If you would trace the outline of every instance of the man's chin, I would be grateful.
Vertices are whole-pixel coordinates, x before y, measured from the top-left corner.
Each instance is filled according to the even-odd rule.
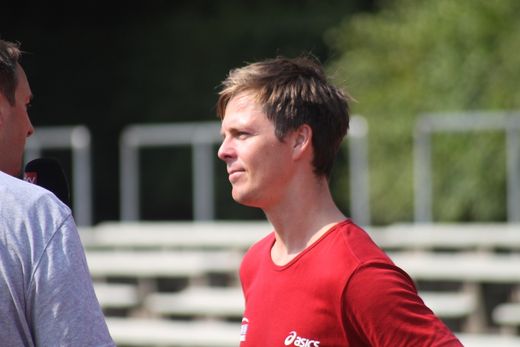
[[[232,194],[233,200],[239,204],[250,207],[255,207],[260,208],[258,201],[250,196],[233,191]]]

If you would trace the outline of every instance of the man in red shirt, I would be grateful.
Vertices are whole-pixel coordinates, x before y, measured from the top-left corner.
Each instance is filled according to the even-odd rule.
[[[245,256],[240,269],[240,277],[246,303],[241,333],[241,346],[296,346],[301,347],[346,346],[462,346],[449,329],[425,306],[409,276],[395,265],[372,241],[368,235],[339,210],[332,198],[328,181],[338,149],[348,129],[349,119],[348,96],[328,82],[320,65],[313,58],[302,57],[294,59],[278,58],[251,64],[232,71],[224,82],[217,105],[217,112],[222,121],[221,130],[223,141],[217,154],[226,164],[234,200],[241,204],[262,208],[275,231],[252,246]]]

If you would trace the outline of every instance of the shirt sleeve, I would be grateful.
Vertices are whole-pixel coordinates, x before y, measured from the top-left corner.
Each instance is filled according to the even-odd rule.
[[[53,235],[39,261],[28,289],[29,309],[28,316],[31,321],[34,340],[37,346],[115,346],[108,331],[102,311],[95,295],[83,248],[73,219],[70,214]]]
[[[361,265],[351,277],[345,289],[344,296],[345,317],[348,326],[352,328],[352,335],[359,343],[377,347],[389,346],[396,347],[415,346],[456,347],[463,346],[441,320],[426,306],[418,295],[415,286],[409,276],[403,271],[394,265],[382,262]]]

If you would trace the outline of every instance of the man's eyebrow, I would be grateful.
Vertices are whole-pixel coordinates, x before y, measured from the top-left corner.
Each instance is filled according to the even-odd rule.
[[[232,135],[242,131],[242,129],[237,126],[231,126],[225,131],[228,133],[232,134]],[[224,132],[221,132],[221,134],[224,134]]]

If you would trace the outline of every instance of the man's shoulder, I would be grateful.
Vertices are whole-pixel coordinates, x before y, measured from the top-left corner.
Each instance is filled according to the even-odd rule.
[[[29,194],[34,195],[39,193],[43,193],[45,190],[33,184],[27,182],[19,178],[10,175],[0,171],[0,187],[3,192],[7,193],[18,194],[22,193],[23,194]]]
[[[376,260],[377,261],[390,262],[384,251],[374,242],[369,234],[362,228],[349,219],[344,222],[337,225],[336,230],[333,230],[333,236],[327,241],[333,245],[331,250],[335,250],[338,252],[342,253],[350,259],[355,259],[360,264]]]
[[[270,254],[270,250],[275,240],[274,232],[271,232],[264,237],[253,244],[245,253],[241,263],[241,270],[249,269],[257,267],[261,259],[265,259],[265,257]]]
[[[49,242],[71,216],[71,210],[59,201],[52,193],[40,187],[0,172],[0,243],[9,245],[10,250],[15,257],[21,259],[26,263],[39,258],[47,249]],[[67,233],[74,237],[72,233]]]
[[[275,240],[274,232],[270,232],[264,237],[253,244],[248,250],[245,255],[246,256],[250,256],[255,255],[259,253],[265,252],[266,250],[270,250]]]
[[[47,208],[62,213],[68,214],[71,210],[65,205],[51,192],[41,187],[18,178],[14,177],[0,171],[0,204],[5,213],[9,209],[16,212],[27,211],[33,208]]]

